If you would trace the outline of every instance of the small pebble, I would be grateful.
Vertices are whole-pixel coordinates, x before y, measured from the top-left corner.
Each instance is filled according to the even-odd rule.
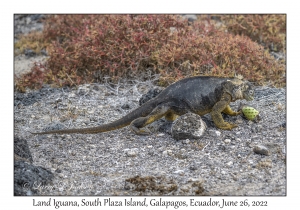
[[[197,167],[194,165],[190,165],[189,169],[192,170],[197,170]]]
[[[61,102],[62,102],[62,99],[60,98],[59,98],[55,99],[55,101],[56,103]]]
[[[26,49],[25,48],[24,53],[27,57],[32,57],[36,55],[35,51],[34,51],[30,49]]]
[[[197,178],[191,178],[193,177],[189,178],[188,177],[188,182],[203,182],[203,179],[201,177]]]
[[[165,152],[164,150],[162,154],[165,156],[169,155],[168,154],[167,150],[165,150]]]
[[[258,145],[254,147],[253,150],[255,153],[263,155],[268,155],[266,156],[270,155],[270,152],[268,148],[262,145]]]
[[[125,154],[129,157],[133,157],[137,156],[138,153],[137,148],[132,148],[134,149],[126,149],[124,150]]]
[[[172,155],[172,150],[166,150],[168,155]]]
[[[183,144],[187,144],[191,141],[188,139],[184,140],[182,142]]]
[[[227,162],[229,163],[225,163],[229,166],[233,165],[233,162],[231,161]]]
[[[230,139],[226,139],[225,138],[224,143],[228,144],[232,141]]]
[[[219,131],[215,131],[216,135],[219,136],[221,135],[221,132]]]
[[[184,171],[182,170],[178,170],[173,173],[178,174],[181,176],[185,175],[184,174]]]
[[[120,107],[123,109],[130,109],[130,108],[129,104],[124,104]]]
[[[94,109],[92,110],[87,111],[88,114],[92,114],[96,111]]]
[[[62,172],[60,169],[56,169],[55,172],[58,173],[62,173]]]
[[[72,93],[68,96],[71,98],[75,98],[76,96],[76,94],[74,93]],[[75,108],[78,109],[78,107]]]

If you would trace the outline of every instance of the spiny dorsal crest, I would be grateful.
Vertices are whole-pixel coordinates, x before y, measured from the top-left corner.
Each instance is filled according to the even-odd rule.
[[[234,77],[238,79],[243,80],[244,77],[240,74],[237,74],[236,76],[236,73]]]

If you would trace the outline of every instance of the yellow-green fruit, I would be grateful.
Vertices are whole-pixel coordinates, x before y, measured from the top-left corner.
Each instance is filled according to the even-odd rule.
[[[250,120],[254,120],[259,113],[260,112],[255,109],[251,107],[246,107],[248,106],[244,107],[243,106],[242,111],[246,118]]]

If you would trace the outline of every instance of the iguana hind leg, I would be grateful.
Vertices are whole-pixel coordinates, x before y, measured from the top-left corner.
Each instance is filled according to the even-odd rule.
[[[130,127],[130,129],[134,132],[139,135],[146,135],[152,133],[147,129],[140,129],[151,123],[163,117],[164,116],[169,115],[167,114],[171,112],[170,106],[166,105],[161,105],[157,107],[147,116],[138,118],[131,122]]]
[[[170,112],[165,115],[165,119],[168,121],[172,121],[171,122],[175,120],[179,117],[179,115],[172,113],[174,112]]]
[[[211,112],[211,116],[215,124],[218,128],[226,130],[230,130],[236,127],[238,126],[236,124],[232,124],[224,121],[221,112],[226,112],[232,114],[234,113],[229,106],[229,104],[231,100],[231,96],[228,94],[224,94],[224,95],[221,100],[214,105]]]

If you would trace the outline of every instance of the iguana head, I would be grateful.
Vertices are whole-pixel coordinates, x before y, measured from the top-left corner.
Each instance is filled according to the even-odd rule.
[[[232,97],[232,101],[236,101],[238,99],[244,99],[248,101],[250,101],[254,99],[254,94],[253,85],[250,83],[249,82],[240,80],[241,79],[234,78],[233,80],[230,80],[228,81],[232,84],[228,86],[231,88],[228,88],[230,93]]]
[[[248,82],[245,82],[242,86],[241,90],[243,95],[243,98],[247,100],[248,101],[250,101],[254,99],[254,94],[253,85]]]

